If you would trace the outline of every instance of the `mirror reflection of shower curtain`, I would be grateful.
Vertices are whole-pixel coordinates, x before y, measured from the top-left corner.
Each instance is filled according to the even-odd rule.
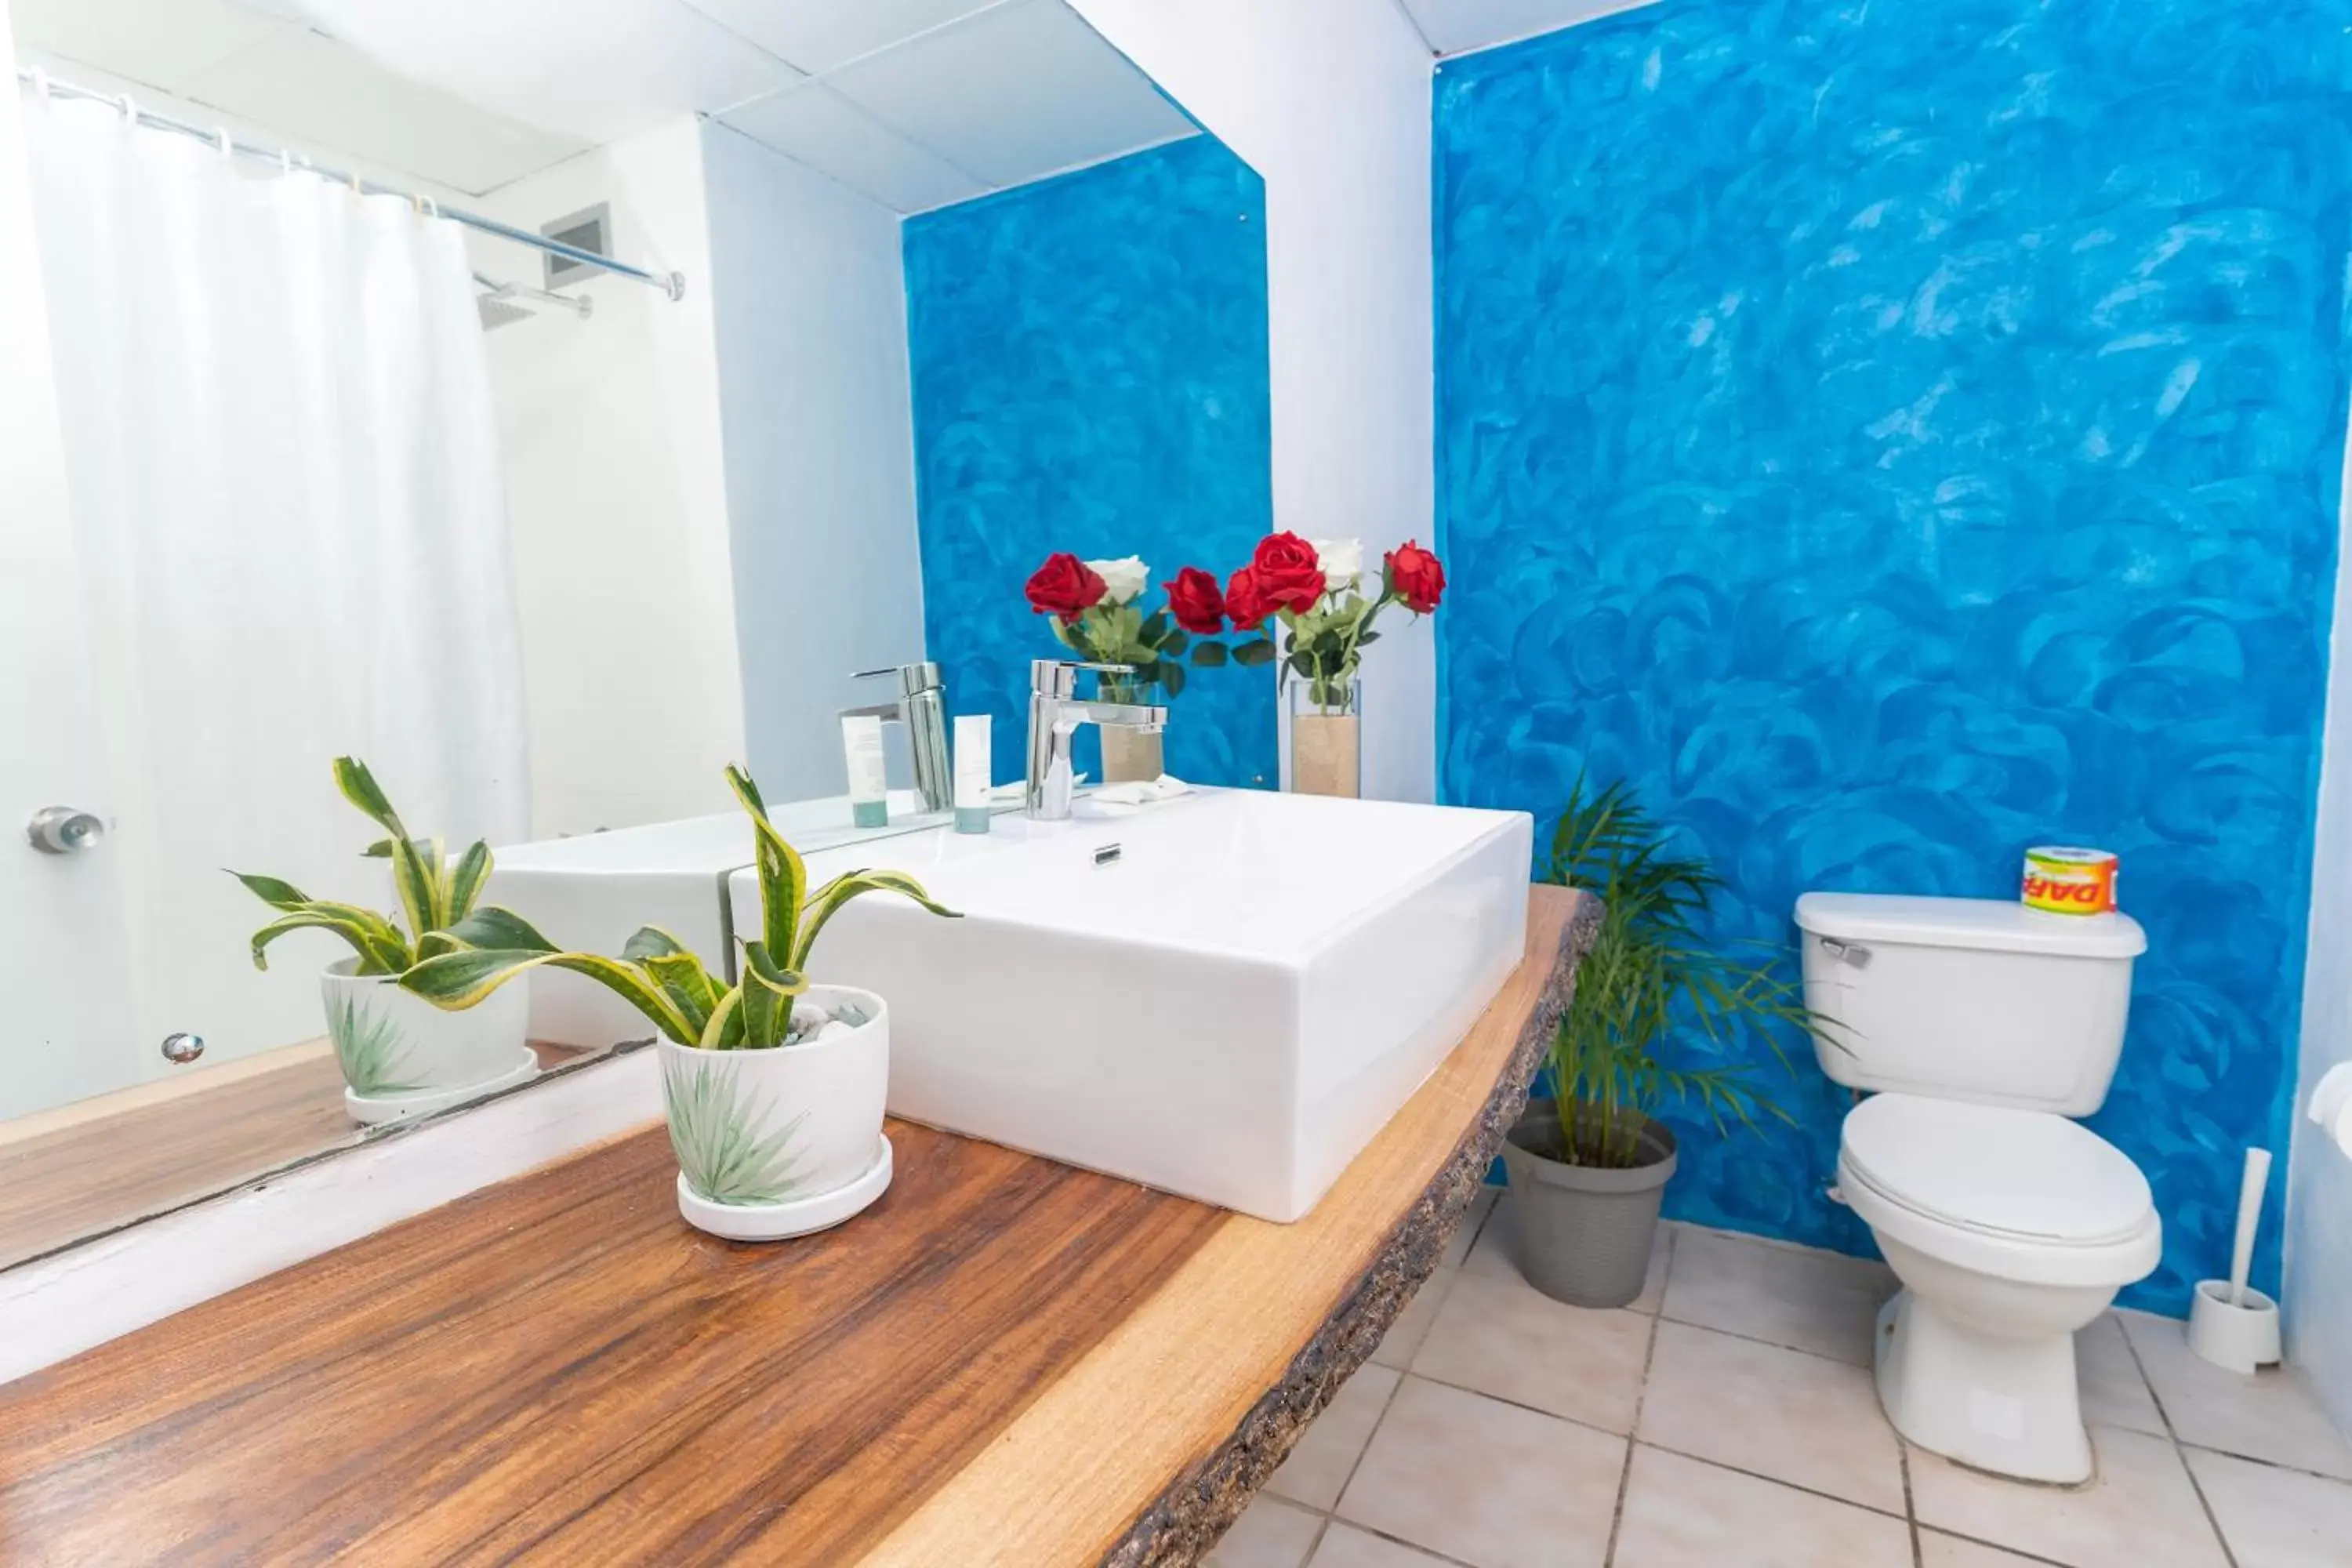
[[[268,914],[221,867],[280,875],[312,895],[390,906],[384,863],[358,858],[374,833],[335,793],[328,763],[341,752],[366,759],[414,831],[509,843],[526,835],[529,795],[518,619],[486,359],[460,231],[401,202],[231,156],[185,137],[132,126],[110,105],[23,97],[75,538],[79,556],[112,837],[89,856],[118,881],[128,930],[73,983],[131,988],[141,1076],[167,1071],[155,1045],[175,1028],[206,1037],[206,1063],[320,1035],[316,971],[347,951],[323,933],[299,932],[276,946],[269,975],[254,973],[245,941]]]

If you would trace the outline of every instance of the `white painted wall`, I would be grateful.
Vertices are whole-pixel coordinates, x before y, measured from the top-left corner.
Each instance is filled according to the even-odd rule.
[[[1265,0],[1071,0],[1085,17],[1266,180],[1274,500],[1276,524],[1307,537],[1360,535],[1375,552],[1413,536],[1427,543],[1433,517],[1433,363],[1430,162],[1432,56],[1394,0],[1269,4]],[[1435,650],[1426,622],[1407,632],[1400,620],[1366,656],[1365,794],[1401,800],[1432,800],[1435,784]]]
[[[558,314],[500,328],[487,336],[515,546],[530,720],[535,837],[689,817],[732,808],[719,770],[745,753],[719,411],[719,384],[700,127],[687,118],[575,157],[473,203],[476,210],[525,228],[608,201],[614,254],[635,264],[687,276],[682,301],[633,279],[605,276],[578,285],[595,303],[584,322]],[[538,285],[542,279],[536,252],[476,236],[476,263],[492,277]]]
[[[890,681],[849,682],[850,672],[920,659],[924,654],[905,293],[898,215],[716,122],[704,131],[728,505],[732,525],[736,642],[740,645],[750,763],[771,800],[835,795],[847,787],[835,712],[896,697]]]
[[[2341,1429],[2352,1433],[2352,1159],[2304,1114],[2313,1090],[2329,1067],[2352,1060],[2352,536],[2340,541],[2321,781],[2319,785],[2292,1154],[2288,1161],[2284,1316],[2288,1359],[2301,1367]],[[2348,472],[2338,516],[2352,519],[2352,472]]]

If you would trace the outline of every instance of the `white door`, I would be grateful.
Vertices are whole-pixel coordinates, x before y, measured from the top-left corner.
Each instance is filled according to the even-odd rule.
[[[66,806],[105,815],[90,668],[50,370],[50,352],[17,117],[11,108],[0,116],[0,1121],[123,1086],[142,1074],[131,1019],[131,990],[113,968],[122,932],[107,840],[60,855],[37,852],[27,838],[27,825],[45,807]]]

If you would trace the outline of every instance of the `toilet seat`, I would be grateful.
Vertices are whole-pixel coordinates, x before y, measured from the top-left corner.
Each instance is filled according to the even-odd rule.
[[[2161,1227],[2146,1178],[2128,1157],[2084,1127],[2050,1113],[1886,1092],[1865,1100],[1845,1118],[1838,1166],[1845,1201],[1874,1229],[1952,1265],[2024,1282],[2087,1286],[2127,1284],[2149,1272],[2160,1255]]]

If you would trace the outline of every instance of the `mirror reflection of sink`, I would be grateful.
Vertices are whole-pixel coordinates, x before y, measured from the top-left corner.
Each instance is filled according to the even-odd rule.
[[[753,861],[750,819],[738,808],[710,816],[500,847],[484,900],[513,909],[561,946],[616,955],[632,933],[646,923],[662,926],[716,965],[730,948],[723,913],[727,875]],[[652,1032],[645,1017],[608,991],[578,975],[546,970],[530,976],[532,1039],[597,1048]],[[892,826],[880,829],[855,827],[846,795],[777,805],[771,816],[792,843],[810,853],[898,833],[919,832],[947,821],[946,814],[922,815],[913,790],[893,790],[887,795]]]
[[[990,836],[920,833],[808,856],[813,882],[861,865],[908,869],[964,919],[940,922],[901,900],[872,896],[844,907],[819,941],[815,966],[827,980],[874,988],[892,1011],[891,1112],[1285,1223],[1301,1217],[1458,1040],[1519,961],[1524,937],[1533,821],[1525,815],[1218,789],[1116,816],[1087,813],[1063,824],[1000,817]],[[755,928],[756,879],[747,870],[729,879],[738,931]]]

